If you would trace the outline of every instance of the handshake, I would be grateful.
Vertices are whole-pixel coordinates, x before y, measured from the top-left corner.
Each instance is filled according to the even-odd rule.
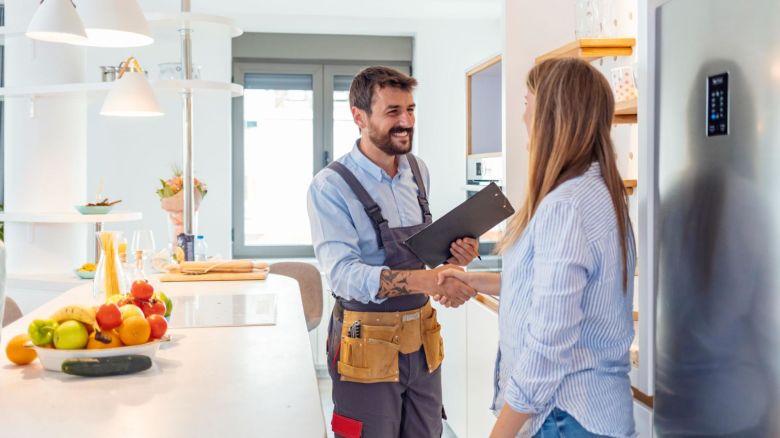
[[[433,270],[428,271],[431,278],[432,287],[427,290],[432,299],[449,308],[457,308],[476,295],[478,291],[468,283],[468,275],[461,267],[454,265],[443,265]]]

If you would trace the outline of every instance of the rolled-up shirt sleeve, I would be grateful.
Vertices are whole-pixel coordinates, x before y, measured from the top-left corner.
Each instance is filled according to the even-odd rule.
[[[549,406],[556,391],[570,367],[572,349],[580,337],[583,316],[582,298],[593,259],[588,247],[581,219],[575,207],[563,200],[547,205],[543,203],[538,209],[533,223],[534,229],[533,292],[526,333],[506,391],[506,402],[516,411],[533,415],[542,412]]]
[[[385,301],[376,298],[379,291],[381,271],[387,266],[374,266],[366,264],[360,257],[359,236],[348,209],[347,204],[333,184],[327,184],[325,179],[315,179],[309,188],[307,203],[312,235],[312,241],[315,255],[326,275],[329,285],[339,296],[348,300],[356,300],[364,303]]]

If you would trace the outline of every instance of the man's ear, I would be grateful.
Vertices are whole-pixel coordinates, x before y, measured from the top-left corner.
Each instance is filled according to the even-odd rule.
[[[356,107],[351,107],[352,116],[355,123],[359,128],[360,130],[364,129],[367,125],[368,117],[367,113],[363,110]]]

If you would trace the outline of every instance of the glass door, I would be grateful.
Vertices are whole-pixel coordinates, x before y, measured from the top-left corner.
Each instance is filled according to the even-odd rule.
[[[349,89],[353,78],[365,65],[274,64],[264,63],[236,63],[233,78],[244,86],[244,96],[233,100],[233,129],[233,253],[234,257],[312,257],[313,253],[307,210],[307,191],[313,176],[333,160],[349,153],[360,134],[354,123],[349,102]],[[409,73],[409,65],[395,65],[399,70]]]

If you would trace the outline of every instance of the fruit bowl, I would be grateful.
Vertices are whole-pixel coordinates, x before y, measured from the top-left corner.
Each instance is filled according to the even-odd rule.
[[[90,271],[78,269],[73,270],[77,276],[82,279],[94,279],[95,275],[95,271]]]
[[[71,350],[48,348],[33,346],[44,369],[58,372],[62,372],[62,364],[66,359],[87,358],[98,358],[134,354],[147,356],[153,360],[161,344],[162,340],[154,340],[143,344],[103,349],[85,349]]]
[[[94,206],[78,205],[74,207],[82,214],[88,215],[97,214],[107,214],[113,209],[113,205],[105,206]]]

